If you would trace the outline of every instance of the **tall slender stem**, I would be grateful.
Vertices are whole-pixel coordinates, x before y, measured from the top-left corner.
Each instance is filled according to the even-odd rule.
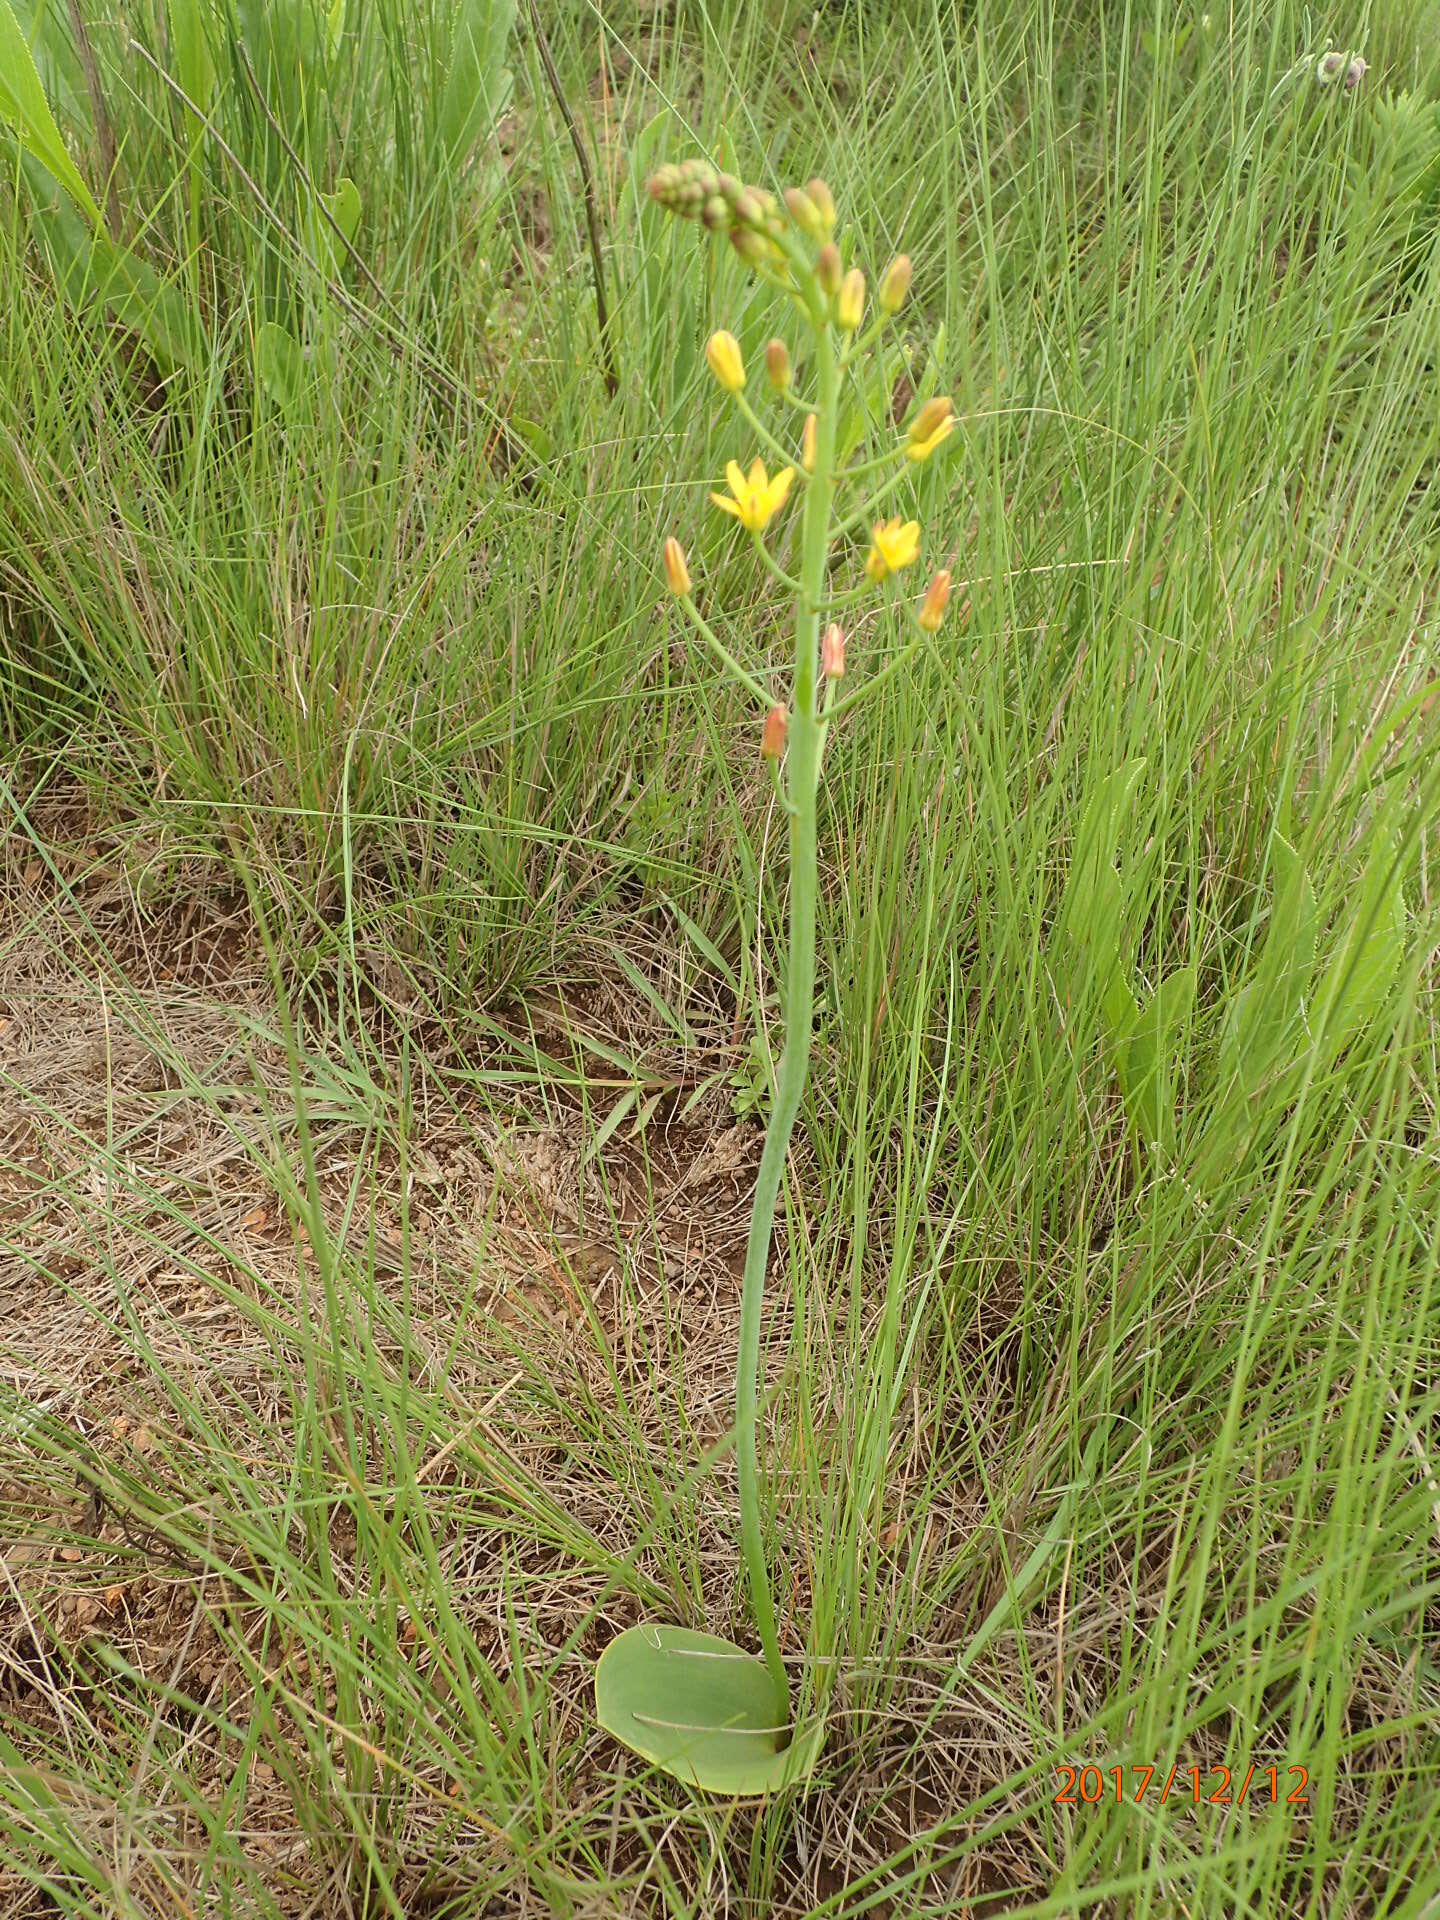
[[[817,798],[823,728],[817,701],[819,613],[824,591],[833,497],[837,375],[829,326],[816,311],[817,444],[813,473],[805,494],[792,713],[789,735],[788,778],[790,797],[790,917],[782,1057],[756,1183],[743,1278],[737,1389],[736,1427],[743,1554],[765,1658],[776,1689],[779,1726],[790,1727],[789,1688],[779,1644],[761,1515],[759,1441],[759,1366],[764,1288],[778,1192],[808,1072],[815,976],[817,869]]]

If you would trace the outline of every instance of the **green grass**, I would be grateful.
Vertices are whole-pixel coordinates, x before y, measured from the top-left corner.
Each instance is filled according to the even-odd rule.
[[[100,319],[57,298],[10,155],[0,185],[0,724],[5,732],[0,1027],[0,1352],[0,1888],[14,1913],[766,1914],[1023,1915],[1413,1915],[1435,1911],[1440,1800],[1440,1431],[1435,857],[1440,268],[1385,157],[1377,103],[1394,88],[1440,97],[1433,0],[1322,18],[1295,5],[1138,6],[680,3],[545,11],[556,58],[596,155],[619,387],[604,384],[574,157],[520,12],[502,160],[453,181],[421,164],[427,17],[352,7],[315,177],[354,177],[364,210],[345,313],[299,252],[306,193],[230,56],[189,239],[188,140],[163,80],[97,19],[128,239],[200,299],[205,357],[160,390]],[[592,1725],[592,1660],[639,1614],[743,1631],[729,1405],[743,1218],[758,1136],[727,1180],[687,1189],[775,1024],[785,866],[753,724],[662,594],[660,542],[680,534],[705,605],[752,669],[786,657],[784,596],[704,502],[737,440],[699,355],[708,328],[731,325],[752,360],[785,316],[732,262],[647,206],[645,169],[727,141],[747,179],[829,179],[856,258],[914,255],[916,377],[933,340],[963,428],[916,489],[927,559],[958,579],[943,636],[830,743],[822,801],[821,1016],[769,1298],[771,1557],[795,1685],[831,1702],[831,1736],[811,1791],[757,1811],[718,1808],[629,1768]],[[1268,926],[1278,831],[1304,852],[1333,954],[1368,862],[1392,848],[1407,901],[1406,960],[1379,1017],[1256,1112],[1242,1151],[1217,1164],[1220,1032]],[[1180,1057],[1174,1165],[1136,1153],[1110,1073],[1096,985],[1056,931],[1078,820],[1099,781],[1135,756],[1146,768],[1122,833],[1127,929],[1142,984],[1193,964],[1200,1000]],[[1055,1806],[1060,1765],[1265,1766],[1308,1768],[1310,1807],[1160,1805]],[[257,329],[278,315],[307,331],[318,379],[293,419],[257,390]],[[1371,62],[1354,97],[1312,77],[1331,41]],[[848,636],[857,677],[902,641],[868,614]],[[213,986],[185,940],[230,923]],[[164,63],[164,25],[138,6],[129,30]]]

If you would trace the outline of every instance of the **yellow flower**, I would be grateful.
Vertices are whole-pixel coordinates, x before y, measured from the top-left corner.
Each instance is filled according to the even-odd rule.
[[[955,426],[952,401],[947,395],[928,401],[913,421],[908,431],[907,457],[914,462],[923,462],[946,439]]]
[[[866,293],[866,280],[863,271],[857,267],[845,275],[839,294],[837,308],[837,322],[842,331],[853,332],[857,330],[863,317]]]
[[[902,307],[909,290],[912,274],[912,265],[909,255],[901,254],[892,261],[882,280],[879,297],[881,308],[887,314],[894,315]]]
[[[663,555],[664,568],[669,589],[676,597],[684,597],[690,593],[692,584],[684,549],[675,537],[671,536],[664,542]]]
[[[727,462],[726,477],[730,490],[730,496],[712,492],[709,497],[721,509],[735,516],[750,531],[760,533],[784,503],[794,478],[794,468],[786,467],[771,480],[762,461],[756,457],[746,475],[736,461]]]
[[[903,523],[896,517],[887,522],[877,522],[872,529],[872,543],[866,562],[865,570],[869,578],[877,583],[912,563],[917,556],[920,542],[919,522],[911,521]]]
[[[746,376],[740,348],[735,336],[727,330],[720,330],[710,335],[705,348],[705,356],[712,372],[721,386],[732,394],[743,390]]]

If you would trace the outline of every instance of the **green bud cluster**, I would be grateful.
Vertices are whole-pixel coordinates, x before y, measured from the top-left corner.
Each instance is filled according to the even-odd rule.
[[[735,249],[749,264],[776,264],[782,257],[774,239],[783,226],[777,198],[765,189],[749,186],[730,174],[718,171],[701,159],[663,165],[649,178],[648,189],[655,202],[680,217],[696,219],[713,233],[727,237]]]

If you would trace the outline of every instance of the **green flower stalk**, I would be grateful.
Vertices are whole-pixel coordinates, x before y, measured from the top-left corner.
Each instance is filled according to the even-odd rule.
[[[597,1706],[602,1723],[644,1756],[694,1784],[726,1792],[764,1792],[802,1775],[818,1753],[823,1727],[796,1741],[764,1537],[759,1445],[762,1312],[779,1188],[808,1076],[816,973],[819,788],[827,730],[935,635],[949,599],[950,575],[937,573],[921,603],[908,606],[915,637],[886,667],[836,702],[847,664],[844,632],[830,613],[856,593],[853,581],[831,590],[831,556],[837,534],[871,523],[864,577],[883,594],[918,557],[922,534],[916,520],[872,518],[875,509],[949,434],[955,422],[950,400],[928,400],[902,439],[838,459],[838,423],[845,384],[865,370],[879,330],[897,312],[910,288],[910,261],[902,255],[884,275],[876,323],[862,335],[866,281],[858,266],[844,273],[831,192],[818,178],[777,198],[696,161],[659,169],[649,188],[658,203],[724,237],[757,275],[785,292],[808,336],[808,354],[798,361],[778,336],[766,347],[767,384],[780,403],[805,415],[797,447],[790,419],[774,430],[759,419],[747,396],[742,351],[732,332],[719,329],[705,346],[709,368],[752,434],[780,464],[773,478],[760,456],[727,461],[727,492],[711,492],[710,499],[744,529],[763,563],[795,593],[795,647],[788,691],[780,697],[726,645],[697,607],[689,564],[677,538],[666,540],[663,556],[664,579],[706,646],[764,711],[759,743],[786,812],[789,842],[789,922],[785,967],[784,1038],[753,1199],[742,1286],[735,1422],[742,1554],[764,1665],[722,1640],[680,1628],[633,1627],[608,1648],[596,1673]],[[795,490],[801,495],[798,565],[789,574],[766,544]]]

